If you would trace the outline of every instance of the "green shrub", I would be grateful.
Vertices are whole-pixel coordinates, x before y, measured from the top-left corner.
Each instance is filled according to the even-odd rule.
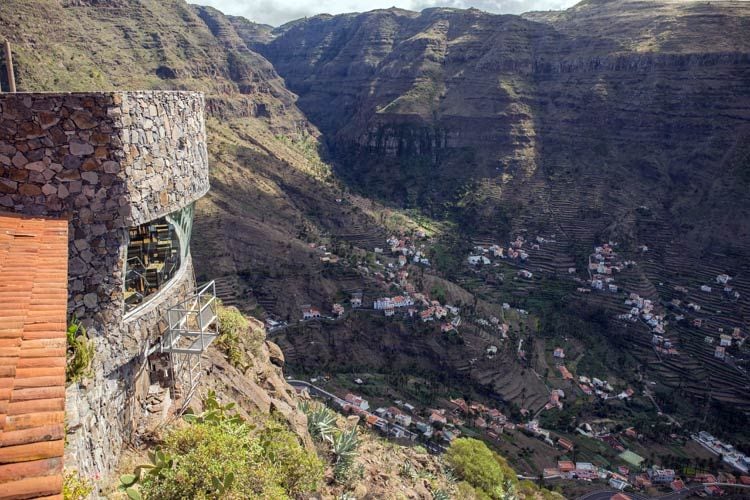
[[[134,474],[121,477],[122,486],[130,498],[179,499],[281,499],[292,498],[316,490],[323,476],[323,465],[315,454],[304,449],[297,438],[283,423],[272,417],[265,417],[260,428],[229,412],[233,405],[219,405],[211,393],[205,404],[207,409],[202,415],[189,415],[186,419],[189,425],[170,431],[160,449],[152,455],[152,463],[137,468]]]
[[[235,306],[225,307],[219,303],[218,307],[219,331],[219,336],[217,340],[217,346],[226,354],[231,365],[240,368],[244,368],[247,363],[245,357],[245,353],[242,347],[243,337],[247,336],[249,329],[249,322]]]
[[[84,478],[81,478],[77,471],[73,470],[68,470],[64,472],[63,479],[63,496],[64,500],[83,500],[89,497],[94,488],[93,484]]]
[[[66,358],[66,380],[68,383],[77,382],[85,377],[90,376],[91,370],[91,365],[94,354],[94,347],[93,342],[88,339],[85,327],[73,316],[66,332],[67,343]]]
[[[462,482],[457,483],[457,498],[464,500],[492,500],[487,494],[480,490],[473,487],[472,485],[465,481],[460,481]]]
[[[517,484],[515,473],[508,465],[504,459],[489,449],[484,442],[470,438],[461,438],[455,440],[451,445],[446,454],[446,460],[460,478],[476,489],[478,498],[484,498],[480,492],[492,499],[504,499],[512,496]]]

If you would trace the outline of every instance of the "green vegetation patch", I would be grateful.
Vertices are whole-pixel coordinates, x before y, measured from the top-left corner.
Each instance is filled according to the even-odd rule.
[[[94,355],[94,344],[88,337],[85,327],[74,317],[73,317],[66,331],[67,344],[66,357],[66,382],[70,383],[77,382],[91,374],[91,365]]]
[[[221,498],[226,499],[280,499],[295,498],[318,489],[323,477],[323,465],[315,453],[305,450],[298,438],[278,419],[264,416],[251,423],[230,412],[235,404],[219,405],[214,394],[210,393],[204,402],[206,410],[202,415],[185,415],[186,425],[169,432],[161,447],[151,454],[151,463],[137,467],[135,473],[121,476],[121,486],[129,498],[180,499],[188,498],[195,499]]]
[[[628,463],[634,466],[639,467],[645,459],[639,455],[629,450],[626,450],[619,455],[619,458]]]

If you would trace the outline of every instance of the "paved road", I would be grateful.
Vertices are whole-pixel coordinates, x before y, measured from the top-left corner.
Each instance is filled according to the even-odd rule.
[[[605,490],[589,493],[578,498],[578,500],[609,500],[614,495],[621,492],[613,489],[611,490]],[[625,493],[630,497],[635,500],[647,500],[649,497],[637,494],[629,493]]]
[[[649,499],[668,500],[680,500],[685,498],[692,493],[702,490],[707,485],[716,485],[722,487],[732,487],[737,488],[750,489],[750,487],[742,485],[722,483],[708,483],[706,484],[694,485],[677,492],[670,493],[656,497],[647,497],[639,494],[629,493],[625,493],[635,500],[645,500]],[[589,493],[578,498],[578,500],[609,500],[615,494],[620,492],[613,490],[602,490]]]

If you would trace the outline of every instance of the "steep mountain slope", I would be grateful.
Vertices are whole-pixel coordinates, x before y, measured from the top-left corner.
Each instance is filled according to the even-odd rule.
[[[418,13],[396,9],[304,19],[275,29],[272,40],[247,39],[249,44],[267,57],[299,98],[298,106],[320,129],[332,155],[338,176],[354,189],[394,205],[416,207],[433,216],[453,220],[464,237],[485,245],[519,235],[549,234],[557,243],[526,263],[529,271],[567,277],[570,264],[585,267],[592,246],[611,239],[619,244],[619,251],[640,262],[625,287],[671,310],[669,334],[682,354],[673,359],[660,357],[653,349],[650,331],[610,321],[603,330],[609,338],[622,336],[628,351],[643,360],[648,374],[708,407],[713,399],[747,411],[748,356],[739,355],[736,366],[716,359],[711,339],[736,328],[750,330],[750,125],[750,30],[750,3],[733,1],[706,2],[591,0],[562,12],[530,13],[523,16],[497,16],[475,10],[431,9]],[[623,298],[613,296],[579,300],[569,292],[560,311],[604,307],[613,320],[623,307]],[[559,308],[557,299],[517,299],[527,293],[538,297],[546,293],[544,285],[512,290],[514,301]],[[720,272],[734,277],[731,292],[700,293],[700,285],[713,283]],[[572,323],[577,313],[556,323]],[[689,302],[703,309],[687,310]]]
[[[525,215],[541,224],[553,222],[553,212],[570,209],[575,213],[595,206],[608,212],[608,217],[593,216],[589,236],[617,223],[619,239],[634,239],[635,228],[623,222],[636,206],[647,205],[675,223],[669,225],[684,234],[687,250],[699,253],[721,240],[746,252],[750,246],[750,229],[742,223],[750,207],[742,192],[747,187],[750,81],[750,34],[742,28],[750,18],[750,7],[744,2],[681,2],[591,1],[561,13],[497,16],[474,10],[429,9],[420,14],[393,9],[362,14],[319,16],[279,28],[273,41],[254,46],[272,61],[291,89],[300,95],[299,106],[326,135],[342,174],[363,191],[440,213],[444,201],[456,201],[468,185],[477,198],[468,200],[476,231],[508,230],[492,222],[505,211],[515,218]],[[497,203],[470,203],[487,196],[499,198]]]

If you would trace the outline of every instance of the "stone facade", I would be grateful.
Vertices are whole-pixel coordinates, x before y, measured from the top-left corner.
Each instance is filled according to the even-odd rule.
[[[178,274],[147,304],[124,317],[124,273],[129,227],[140,225],[187,206],[205,194],[209,188],[203,94],[197,92],[143,92],[0,94],[0,210],[69,219],[69,289],[68,312],[81,320],[96,343],[93,377],[82,385],[68,388],[69,459],[87,475],[106,475],[116,465],[123,443],[131,441],[148,385],[145,351],[163,331],[163,312],[195,288],[191,260],[186,258]]]

